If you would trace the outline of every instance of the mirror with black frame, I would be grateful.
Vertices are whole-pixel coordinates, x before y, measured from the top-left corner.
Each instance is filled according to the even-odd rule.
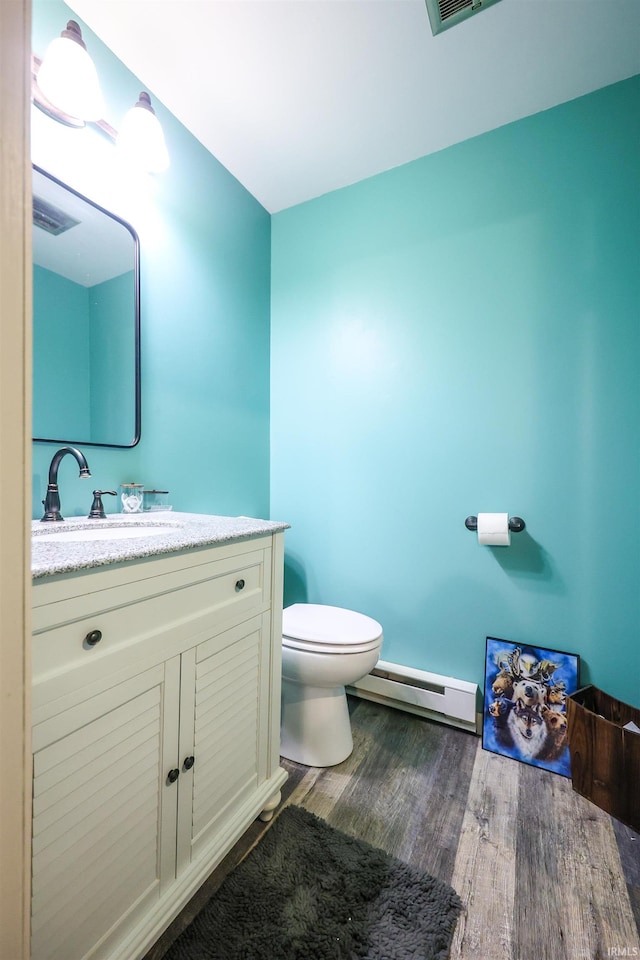
[[[33,440],[115,447],[134,447],[140,439],[139,248],[138,236],[130,225],[34,165],[33,173]]]

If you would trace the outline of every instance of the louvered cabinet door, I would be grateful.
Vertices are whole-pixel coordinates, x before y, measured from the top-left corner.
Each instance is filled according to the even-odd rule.
[[[219,846],[225,846],[227,834],[233,842],[233,818],[255,794],[258,787],[266,778],[266,758],[269,699],[269,615],[254,618],[200,644],[182,657],[181,686],[180,758],[183,765],[179,782],[178,830],[178,875],[214,841]],[[185,771],[183,762],[191,757],[194,763]]]
[[[125,928],[143,914],[175,877],[175,845],[177,784],[167,783],[167,774],[177,755],[179,677],[180,663],[179,657],[153,667],[34,727],[32,937],[32,960],[78,960],[111,955],[111,947]]]

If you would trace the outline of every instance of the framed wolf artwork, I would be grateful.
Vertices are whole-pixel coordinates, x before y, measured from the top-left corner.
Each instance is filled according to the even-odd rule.
[[[569,777],[570,773],[570,757],[567,739],[566,697],[579,688],[579,656],[563,652],[487,637],[486,642],[484,709],[483,714],[483,748],[490,751]]]

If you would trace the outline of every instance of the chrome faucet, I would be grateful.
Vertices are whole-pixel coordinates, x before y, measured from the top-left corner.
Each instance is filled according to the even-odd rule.
[[[57,451],[52,458],[49,470],[49,479],[46,497],[43,501],[45,512],[40,522],[57,521],[63,521],[60,511],[60,503],[57,476],[60,463],[64,456],[68,454],[73,455],[79,466],[79,477],[84,478],[91,476],[87,462],[81,451],[71,446],[65,446]]]

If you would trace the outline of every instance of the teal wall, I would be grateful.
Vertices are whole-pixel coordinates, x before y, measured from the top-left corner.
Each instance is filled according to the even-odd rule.
[[[133,440],[135,433],[135,337],[131,321],[134,311],[135,274],[132,270],[91,287],[89,300],[91,393],[90,401],[91,419],[91,437],[105,443],[122,442],[123,437]]]
[[[90,345],[89,296],[87,288],[40,266],[33,265],[33,431],[34,436],[64,436],[55,430],[66,424],[73,436],[84,437],[90,435]],[[75,372],[73,379],[60,372],[70,366]]]
[[[134,397],[135,386],[133,312],[134,275],[133,270],[88,288],[35,264],[33,270],[33,435],[40,437],[70,437],[102,443],[119,443],[125,437],[133,439],[135,434]]]
[[[482,683],[486,635],[580,653],[583,679],[640,706],[640,538],[634,518],[640,487],[640,248],[640,76],[283,212],[272,217],[271,511],[293,525],[287,536],[286,602],[302,599],[352,607],[374,616],[385,628],[384,659]],[[528,528],[506,548],[482,548],[464,526],[465,516],[481,511],[506,511],[524,518]]]
[[[269,515],[269,355],[270,217],[265,210],[158,101],[150,90],[154,107],[164,129],[172,161],[169,170],[154,177],[138,177],[120,168],[112,144],[92,131],[67,129],[34,109],[32,152],[34,162],[131,224],[140,237],[142,356],[142,440],[136,448],[120,450],[85,447],[93,479],[78,481],[76,463],[67,456],[60,467],[62,513],[68,516],[88,514],[93,487],[110,488],[131,480],[170,490],[173,509],[224,514]],[[117,129],[144,86],[81,21],[84,39],[97,67],[107,105],[106,120]],[[74,13],[59,0],[33,0],[33,50],[40,56]],[[33,452],[33,517],[41,517],[49,464],[57,445],[36,443]],[[115,509],[107,497],[106,510]]]
[[[86,449],[96,486],[109,487],[130,479],[169,489],[175,509],[269,516],[269,422],[271,426],[271,515],[293,524],[287,535],[286,597],[346,605],[369,613],[384,624],[386,659],[481,682],[486,634],[580,653],[584,678],[640,706],[640,541],[633,521],[640,482],[639,285],[640,194],[638,190],[640,78],[633,78],[272,217],[155,99],[173,160],[169,172],[143,181],[118,177],[111,153],[102,170],[89,157],[89,131],[70,131],[40,116],[33,160],[134,225],[141,243],[143,417],[141,444],[130,450]],[[101,76],[114,127],[143,87],[89,30],[82,29]],[[462,524],[469,513],[504,510],[525,517],[527,528],[508,549],[482,548]],[[34,0],[34,51],[41,53],[71,13],[59,0]],[[63,514],[83,514],[90,504],[90,491],[68,457],[61,468]],[[34,515],[39,517],[53,445],[34,444]],[[269,418],[269,350],[271,354],[271,422]]]

